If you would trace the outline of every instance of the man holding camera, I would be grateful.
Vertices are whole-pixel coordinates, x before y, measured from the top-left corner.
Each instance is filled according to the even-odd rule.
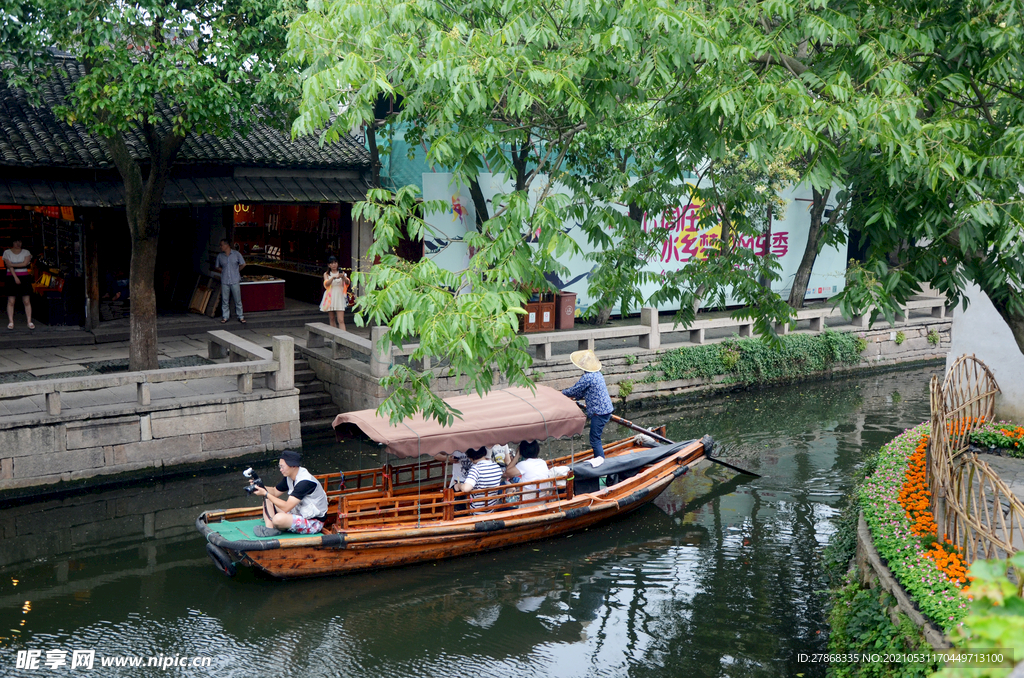
[[[275,488],[266,488],[259,484],[254,488],[253,493],[264,497],[263,514],[265,525],[254,527],[254,535],[261,537],[270,537],[289,531],[300,534],[315,534],[322,530],[328,507],[328,497],[320,482],[301,465],[301,456],[297,451],[285,450],[279,460],[279,469],[284,478]]]

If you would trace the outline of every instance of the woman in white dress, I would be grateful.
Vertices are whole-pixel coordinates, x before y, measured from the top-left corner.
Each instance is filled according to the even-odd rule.
[[[32,255],[28,250],[22,248],[22,242],[20,238],[16,238],[13,242],[11,248],[4,251],[2,257],[4,264],[4,284],[7,300],[8,330],[14,330],[14,313],[16,298],[21,295],[29,329],[35,329],[32,319],[32,311],[30,299],[32,278],[29,268],[32,260]]]
[[[350,285],[350,280],[344,271],[340,270],[337,258],[331,255],[328,260],[328,271],[324,273],[323,284],[325,291],[320,306],[320,310],[328,313],[329,324],[345,331],[345,314],[348,290]]]

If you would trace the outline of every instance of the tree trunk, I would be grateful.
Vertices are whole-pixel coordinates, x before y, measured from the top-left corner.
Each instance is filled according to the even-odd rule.
[[[822,221],[824,212],[831,189],[827,189],[823,194],[816,189],[812,189],[812,205],[810,213],[810,224],[808,232],[808,238],[802,258],[793,281],[788,303],[795,310],[803,307],[810,275],[821,245]]]
[[[130,352],[129,369],[133,371],[158,369],[157,325],[156,298],[154,285],[158,238],[158,234],[148,238],[133,238],[130,272]]]
[[[1024,315],[1014,312],[1010,310],[1008,301],[1001,301],[997,302],[993,297],[994,292],[990,292],[979,284],[979,287],[988,295],[996,310],[1009,327],[1021,353],[1024,353]]]
[[[150,153],[148,175],[143,177],[142,167],[130,150],[122,134],[118,133],[106,138],[108,150],[124,182],[127,221],[132,240],[132,256],[129,281],[130,299],[130,324],[129,369],[133,371],[150,370],[158,368],[155,280],[156,255],[159,236],[162,201],[172,165],[184,141],[184,136],[161,136],[153,125],[145,124],[141,129]]]
[[[86,243],[85,272],[87,296],[88,300],[87,319],[87,329],[94,330],[99,326],[100,314],[99,252],[98,231],[95,220],[90,214],[85,238]]]
[[[370,183],[372,188],[381,188],[380,173],[382,166],[380,159],[376,136],[376,122],[372,123],[367,123],[364,128],[368,144],[371,161]]]

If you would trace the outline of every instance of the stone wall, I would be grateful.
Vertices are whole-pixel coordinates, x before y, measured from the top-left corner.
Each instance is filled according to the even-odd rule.
[[[86,484],[99,481],[105,476],[130,472],[155,478],[171,467],[301,447],[298,390],[290,388],[282,391],[210,396],[199,399],[163,401],[152,406],[127,405],[103,408],[102,412],[47,416],[14,422],[0,422],[0,494],[24,494],[26,489],[65,483]]]
[[[896,328],[876,328],[855,333],[869,342],[859,365],[835,367],[833,375],[912,362],[945,359],[950,345],[950,320],[922,320]],[[628,380],[632,382],[632,391],[624,402],[638,404],[645,400],[683,396],[694,393],[732,388],[723,375],[710,379],[659,380],[652,383],[641,383],[653,373],[645,368],[660,361],[661,354],[680,346],[663,346],[658,352],[626,349],[600,355],[602,367],[610,393],[617,405],[623,401],[619,396],[619,383]],[[536,382],[557,389],[569,388],[579,377],[581,372],[564,357],[546,361],[534,360],[533,371],[540,374]],[[929,331],[935,331],[939,338],[938,344],[932,345],[927,338]],[[904,339],[901,344],[896,344],[897,332],[904,332]],[[663,377],[663,373],[654,371],[656,378]]]
[[[366,409],[376,409],[386,396],[386,391],[378,384],[378,378],[371,376],[369,364],[350,357],[331,358],[331,348],[312,349],[301,347],[295,347],[307,361],[319,380],[324,384],[340,412],[356,411]]]
[[[653,374],[656,378],[664,375],[645,369],[659,361],[664,353],[688,344],[664,345],[655,351],[635,347],[598,351],[609,390],[617,406],[623,402],[619,397],[620,383],[629,380],[633,390],[624,402],[638,405],[647,400],[679,397],[701,392],[732,388],[723,375],[712,379],[661,380],[650,383],[642,382]],[[832,373],[843,373],[913,362],[945,359],[950,346],[951,322],[947,319],[917,318],[896,328],[878,327],[856,332],[868,342],[859,365],[837,367]],[[321,380],[327,385],[334,401],[342,412],[377,408],[387,395],[371,375],[369,363],[359,360],[347,349],[342,350],[339,359],[333,359],[331,349],[326,348],[298,348]],[[532,373],[536,382],[557,389],[569,388],[580,377],[580,371],[568,361],[568,355],[559,355],[547,360],[534,359]],[[435,390],[442,398],[464,394],[464,382],[445,376],[443,369],[435,369]],[[937,332],[940,341],[934,345],[929,342],[928,333]],[[897,344],[897,332],[905,334],[902,343]]]
[[[973,284],[966,288],[970,303],[966,310],[958,306],[953,312],[952,345],[947,362],[947,370],[956,358],[965,354],[974,355],[988,366],[1001,389],[996,398],[996,418],[1019,422],[1024,421],[1024,379],[1020,379],[1024,371],[1024,355],[1019,348],[1009,327],[995,309],[990,299],[978,286]]]

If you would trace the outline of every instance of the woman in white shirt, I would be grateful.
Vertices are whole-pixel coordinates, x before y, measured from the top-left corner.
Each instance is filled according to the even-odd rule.
[[[517,466],[521,474],[521,482],[548,480],[550,476],[550,472],[546,462],[539,458],[539,443],[535,441],[522,441],[519,445],[519,453],[520,457]],[[547,497],[550,493],[551,482],[528,486],[524,486],[523,501],[530,501],[540,497]],[[543,490],[537,493],[525,492],[532,489]]]
[[[4,274],[4,285],[7,299],[8,330],[14,330],[14,310],[17,296],[21,296],[23,301],[28,329],[35,329],[32,319],[32,311],[30,299],[32,277],[29,269],[32,259],[31,253],[27,250],[22,248],[22,241],[17,237],[13,242],[11,248],[4,251],[2,257],[5,269]]]

